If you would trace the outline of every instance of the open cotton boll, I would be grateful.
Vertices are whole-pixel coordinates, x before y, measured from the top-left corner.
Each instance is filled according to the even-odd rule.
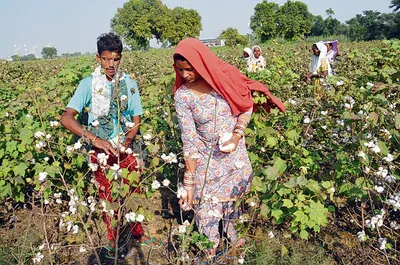
[[[230,152],[234,149],[235,145],[236,144],[231,143],[231,144],[226,145],[228,146],[224,146],[220,145],[219,147],[220,151],[226,152]]]
[[[229,132],[227,133],[222,134],[222,137],[221,135],[218,142],[220,146],[221,145],[228,141],[232,138],[232,133]]]
[[[233,143],[226,145],[228,146],[223,146],[223,144],[229,141],[232,137],[232,133],[228,132],[230,133],[225,133],[220,136],[218,143],[219,143],[219,147],[220,151],[227,152],[229,152],[233,150],[235,146]]]

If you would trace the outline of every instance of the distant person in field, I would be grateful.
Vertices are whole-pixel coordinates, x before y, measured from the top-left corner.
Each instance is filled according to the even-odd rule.
[[[285,112],[283,104],[270,93],[265,85],[247,78],[235,67],[223,61],[213,54],[210,49],[198,40],[189,38],[181,41],[177,46],[173,56],[176,75],[174,90],[174,102],[181,133],[185,166],[183,185],[188,195],[181,197],[179,203],[183,210],[189,210],[193,208],[195,212],[194,218],[199,232],[204,233],[215,246],[205,252],[210,256],[220,256],[216,251],[221,239],[218,223],[222,222],[223,231],[227,234],[231,246],[236,249],[245,244],[245,239],[240,237],[237,233],[234,223],[241,215],[240,210],[235,205],[237,201],[250,191],[253,174],[252,168],[245,145],[245,132],[252,115],[253,109],[252,91],[258,91],[267,95],[269,99],[267,104],[272,104]]]
[[[252,50],[249,48],[247,47],[243,49],[243,51],[242,58],[246,60],[250,60],[251,58]]]
[[[338,41],[334,41],[332,42],[327,42],[325,43],[327,47],[327,58],[332,70],[332,73],[335,74],[337,70],[337,61],[336,63],[337,56],[339,56],[341,55],[340,46],[340,42]]]
[[[248,66],[247,68],[248,72],[256,72],[265,68],[266,67],[265,58],[261,55],[262,51],[260,46],[256,45],[252,47],[252,51],[251,58],[249,61]]]
[[[341,55],[340,46],[340,42],[338,41],[334,41],[332,42],[326,42],[327,49],[327,53],[326,58],[327,56],[328,61],[331,65],[336,62],[337,56],[339,56]]]
[[[321,98],[324,94],[323,90],[326,85],[326,77],[332,74],[330,65],[326,56],[327,54],[327,49],[326,45],[322,42],[317,42],[312,45],[312,51],[313,55],[311,56],[311,60],[309,68],[309,72],[306,75],[306,81],[309,85],[312,81],[314,85],[314,95],[317,98]]]
[[[61,122],[71,132],[81,137],[81,142],[85,141],[91,150],[90,155],[90,166],[94,172],[94,176],[98,186],[100,199],[112,202],[111,191],[112,181],[108,180],[106,176],[110,166],[117,164],[121,168],[126,168],[130,171],[140,172],[139,160],[132,153],[134,138],[138,132],[143,112],[138,87],[136,81],[126,74],[120,71],[118,67],[121,60],[123,47],[120,38],[112,33],[99,35],[97,42],[97,50],[96,59],[99,65],[90,76],[83,79],[80,83],[62,115]],[[107,226],[107,237],[109,241],[106,257],[111,258],[115,257],[116,238],[118,229],[112,227],[111,222],[116,216],[110,216],[108,212],[103,212],[104,220]],[[147,244],[155,244],[153,239],[145,236],[141,223],[131,223],[132,236],[140,242]],[[140,193],[140,188],[135,186],[139,183],[130,183],[125,178],[124,183],[133,185],[130,192]],[[74,117],[79,113],[79,123]],[[118,82],[118,91],[116,88]]]

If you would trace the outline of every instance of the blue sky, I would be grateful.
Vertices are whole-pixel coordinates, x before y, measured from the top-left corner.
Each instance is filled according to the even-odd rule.
[[[9,57],[17,52],[22,55],[35,52],[39,57],[43,46],[52,46],[57,48],[59,54],[69,52],[95,52],[96,37],[101,33],[110,31],[110,20],[116,12],[118,8],[123,6],[124,0],[69,0],[65,1],[51,0],[0,0],[3,24],[0,45],[0,58]],[[164,4],[171,8],[178,6],[195,9],[199,12],[202,17],[203,30],[199,38],[214,38],[224,29],[228,27],[236,27],[242,34],[249,33],[248,25],[250,18],[254,13],[254,6],[262,1],[260,0],[163,0]],[[366,10],[376,10],[380,12],[392,12],[389,8],[390,0],[337,0],[327,1],[303,0],[308,6],[311,13],[325,16],[325,10],[330,7],[336,12],[336,18],[343,22]],[[273,1],[282,5],[286,0]]]

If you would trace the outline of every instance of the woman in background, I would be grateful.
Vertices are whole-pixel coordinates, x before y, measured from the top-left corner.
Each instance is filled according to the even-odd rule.
[[[311,56],[311,60],[309,68],[309,72],[306,75],[306,81],[309,85],[313,80],[314,88],[314,96],[319,99],[323,97],[324,93],[323,88],[326,84],[326,77],[331,75],[331,68],[327,58],[326,57],[327,53],[327,49],[326,45],[322,42],[312,44],[312,49],[313,55]]]
[[[252,47],[251,65],[251,69],[248,68],[248,71],[251,72],[256,72],[265,68],[266,64],[265,62],[265,58],[261,55],[262,51],[260,47],[261,46],[256,45]]]

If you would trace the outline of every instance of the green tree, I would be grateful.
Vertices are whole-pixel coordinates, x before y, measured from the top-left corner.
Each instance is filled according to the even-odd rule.
[[[123,5],[123,7],[118,9],[117,12],[111,20],[111,26],[112,30],[122,37],[125,43],[134,50],[141,49],[148,49],[151,38],[155,38],[159,42],[163,43],[167,41],[173,44],[175,44],[182,39],[188,37],[197,37],[201,30],[201,16],[194,10],[187,10],[182,8],[178,8],[171,10],[163,4],[161,0],[130,0]]]
[[[278,24],[279,28],[278,32],[283,38],[293,40],[302,38],[306,34],[311,32],[312,24],[313,20],[313,16],[308,10],[308,6],[300,1],[291,2],[293,1],[287,1],[284,5],[280,7],[278,14]]]
[[[172,23],[166,35],[167,40],[171,45],[175,45],[182,39],[191,37],[195,38],[199,36],[202,29],[201,17],[197,11],[192,9],[187,10],[181,7],[176,7],[170,11],[172,19]]]
[[[250,27],[259,39],[260,38],[261,42],[265,42],[266,40],[276,38],[277,34],[277,18],[279,9],[279,5],[277,3],[269,2],[265,0],[262,2],[257,4],[254,9],[254,15],[250,19]]]
[[[336,14],[335,13],[332,8],[328,8],[325,12],[326,13],[328,17],[332,17]]]
[[[379,23],[381,26],[381,30],[384,36],[389,39],[394,38],[400,38],[400,13],[382,13],[379,19]]]
[[[41,53],[43,58],[45,59],[49,59],[56,58],[57,56],[57,49],[54,47],[43,47]]]
[[[400,10],[400,0],[391,0],[391,3],[389,7],[392,8],[394,8],[394,10],[392,11],[397,12]]]
[[[325,25],[324,20],[322,17],[323,16],[318,15],[313,17],[313,22],[311,30],[311,35],[316,36],[322,36],[324,33],[325,29]]]
[[[248,39],[245,35],[241,35],[236,28],[230,27],[221,32],[219,36],[219,39],[221,39],[225,40],[225,44],[228,46],[244,45],[248,44]]]
[[[35,60],[37,59],[35,55],[33,54],[28,54],[23,56],[19,59],[22,61],[26,61]]]
[[[362,23],[362,16],[361,14],[357,14],[356,17],[352,18],[345,22],[348,24],[349,28],[349,35],[350,39],[356,41],[363,40],[366,30],[363,26]]]
[[[12,61],[21,61],[21,57],[18,55],[12,55],[11,57]]]

